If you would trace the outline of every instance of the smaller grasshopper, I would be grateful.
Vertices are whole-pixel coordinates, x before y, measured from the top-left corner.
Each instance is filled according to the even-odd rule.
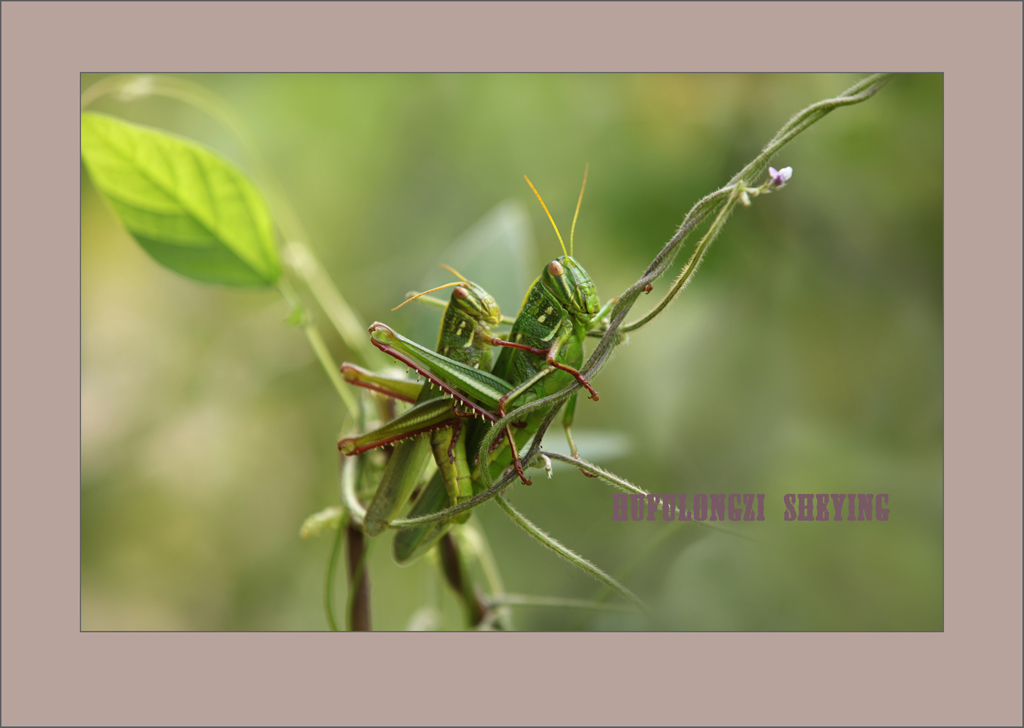
[[[461,420],[473,413],[465,406],[422,384],[377,376],[346,363],[341,369],[347,381],[416,404],[413,408],[373,432],[339,441],[338,447],[345,455],[353,455],[400,440],[382,474],[380,483],[368,508],[364,526],[370,536],[378,535],[397,514],[410,496],[418,481],[431,450],[452,505],[463,502],[473,496],[465,450],[466,432]],[[470,368],[489,368],[491,330],[501,322],[500,310],[492,297],[480,287],[468,281],[451,268],[443,266],[460,278],[462,283],[445,284],[424,294],[446,287],[455,286],[443,318],[438,344],[438,351]],[[458,522],[464,522],[470,514],[466,513]]]

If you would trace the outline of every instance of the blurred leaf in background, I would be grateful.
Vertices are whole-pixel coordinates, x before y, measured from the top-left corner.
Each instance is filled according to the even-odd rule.
[[[514,317],[521,303],[524,293],[537,275],[533,270],[533,232],[527,210],[521,201],[512,198],[496,205],[438,255],[439,264],[427,265],[416,283],[418,290],[422,291],[457,280],[454,275],[439,266],[448,264],[466,278],[479,284],[494,297],[504,315]],[[430,345],[436,342],[439,332],[440,312],[421,306],[407,306],[390,317],[415,340]]]
[[[657,322],[632,336],[599,376],[600,402],[580,401],[575,422],[614,457],[606,466],[652,493],[766,493],[766,523],[735,527],[768,545],[663,522],[611,522],[611,489],[568,468],[509,492],[510,501],[540,526],[626,583],[677,630],[934,630],[942,628],[942,77],[906,74],[861,105],[835,111],[787,147],[775,164],[796,170],[785,189],[736,212],[683,295]],[[247,124],[334,281],[365,321],[383,320],[433,346],[441,312],[390,311],[408,292],[451,280],[437,265],[445,262],[492,291],[510,316],[543,263],[559,252],[553,230],[521,177],[528,173],[563,230],[571,220],[585,163],[591,171],[576,231],[576,255],[607,299],[634,283],[697,199],[722,185],[755,155],[794,112],[853,85],[856,75],[499,74],[247,75],[186,76],[217,94]],[[82,197],[82,629],[209,630],[324,629],[321,588],[330,539],[300,541],[297,530],[306,516],[338,502],[336,438],[345,411],[301,334],[282,324],[288,309],[275,293],[199,285],[167,272],[135,246],[83,172]],[[509,592],[586,599],[598,585],[535,544],[489,502],[471,520],[486,531]],[[375,628],[403,630],[418,611],[436,606],[440,628],[459,628],[459,610],[426,559],[404,570],[390,561],[390,534],[370,544]],[[192,138],[247,169],[237,141],[211,117],[170,99],[104,97],[89,110]],[[888,523],[783,523],[784,493],[889,493]],[[629,617],[532,608],[515,613],[518,629],[631,629],[642,625]],[[495,239],[492,255],[462,260],[465,240]],[[350,354],[325,323],[320,328],[338,362]],[[548,446],[565,450],[556,427]],[[84,74],[83,91],[104,77]]]

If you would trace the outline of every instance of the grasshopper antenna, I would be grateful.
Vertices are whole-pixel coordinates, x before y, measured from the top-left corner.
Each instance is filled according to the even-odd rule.
[[[554,228],[559,240],[564,255],[567,255],[563,240],[553,219],[544,202],[534,186],[527,176],[525,174],[524,177],[537,197],[548,216]]]
[[[439,264],[439,267],[452,273],[462,281],[468,283],[468,280],[452,267],[445,264]]]
[[[397,306],[390,310],[394,311],[412,301],[422,296],[441,289],[461,285],[463,282],[452,282],[416,294],[410,297]]]
[[[586,164],[582,187],[572,225],[570,236],[570,258],[573,254],[573,243],[574,231],[584,192],[589,168],[589,164]]]

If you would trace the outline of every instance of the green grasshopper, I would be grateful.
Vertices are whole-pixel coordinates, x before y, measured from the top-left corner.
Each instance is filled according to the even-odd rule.
[[[398,513],[415,487],[432,450],[441,482],[433,486],[446,490],[452,506],[463,502],[473,495],[466,455],[466,430],[462,423],[464,417],[472,416],[472,411],[455,400],[442,397],[442,393],[417,383],[380,377],[346,363],[341,369],[347,381],[414,403],[413,408],[375,431],[339,441],[338,447],[345,455],[355,455],[370,449],[398,441],[367,511],[364,526],[370,536],[378,535]],[[491,330],[501,322],[500,310],[493,298],[485,290],[448,268],[463,281],[439,287],[455,286],[443,318],[437,351],[470,368],[489,369]],[[469,517],[466,513],[458,522],[463,522]]]
[[[512,409],[562,390],[575,378],[597,401],[598,395],[578,370],[583,358],[583,338],[603,316],[593,281],[572,255],[572,234],[569,253],[550,262],[531,286],[509,335],[510,342],[492,336],[489,344],[505,347],[499,356],[492,373],[467,366],[402,337],[383,324],[374,322],[370,329],[373,344],[417,371],[488,421],[493,423]],[[518,451],[536,431],[550,412],[550,407],[531,412],[505,429],[505,440],[496,444],[486,457],[492,478],[511,463],[525,484],[531,483],[523,471]],[[473,453],[479,449],[489,426],[477,420],[470,425],[466,447]],[[576,397],[575,392],[568,403],[563,423],[574,458],[579,456],[570,432]],[[542,198],[527,178],[553,225],[564,253],[564,242]],[[482,464],[478,455],[472,479],[478,481]],[[577,217],[583,193],[582,189],[576,211]]]

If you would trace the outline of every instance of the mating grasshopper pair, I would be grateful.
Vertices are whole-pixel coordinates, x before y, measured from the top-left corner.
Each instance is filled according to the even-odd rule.
[[[427,385],[378,377],[348,364],[342,367],[346,380],[416,404],[411,409],[375,431],[339,442],[339,449],[348,456],[398,441],[367,511],[363,527],[371,537],[385,529],[412,494],[432,449],[439,470],[414,503],[410,516],[425,515],[472,498],[482,468],[487,466],[492,480],[511,464],[525,484],[529,484],[518,453],[550,413],[550,407],[535,409],[505,428],[504,440],[496,440],[485,455],[480,448],[490,425],[517,407],[559,392],[576,379],[596,401],[599,395],[579,372],[583,359],[583,338],[602,320],[612,301],[602,310],[593,281],[571,254],[576,217],[573,222],[568,255],[559,231],[539,194],[528,180],[555,229],[564,254],[547,264],[528,292],[506,341],[492,332],[502,319],[494,300],[482,288],[459,277],[445,312],[436,352],[403,337],[379,322],[369,327],[373,344],[424,376],[431,383],[452,396],[447,398]],[[395,538],[394,554],[400,564],[426,551],[451,525],[448,521],[405,529]],[[577,393],[568,402],[563,422],[573,455],[579,457],[570,433]],[[492,370],[488,372],[491,346],[503,347]]]

